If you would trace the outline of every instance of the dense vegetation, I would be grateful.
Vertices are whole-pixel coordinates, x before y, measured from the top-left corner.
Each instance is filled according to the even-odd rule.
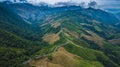
[[[67,11],[53,15],[52,20],[51,18],[47,21],[45,22],[49,24],[46,24],[43,29],[50,33],[56,33],[50,30],[54,30],[57,31],[59,30],[59,27],[55,28],[52,29],[52,28],[51,24],[57,23],[61,23],[61,27],[60,29],[63,29],[63,33],[62,36],[69,41],[73,43],[65,46],[65,47],[69,52],[79,56],[83,58],[85,59],[83,60],[98,61],[106,67],[119,67],[119,60],[117,60],[120,56],[120,47],[118,45],[114,45],[109,42],[109,40],[114,39],[115,39],[119,38],[119,34],[120,32],[118,27],[114,27],[113,23],[112,25],[108,23],[100,23],[103,22],[99,19],[95,19],[98,21],[94,21],[94,19],[89,17],[82,13],[78,10],[79,11],[75,10],[77,11]],[[99,11],[100,10],[95,10],[91,8],[90,11],[94,11],[92,13],[95,11]],[[103,46],[100,45],[99,42],[100,41]],[[88,38],[86,38],[83,36],[90,37]],[[93,33],[91,33],[87,31],[91,31]],[[104,20],[104,22],[108,22],[106,21]],[[97,40],[98,38],[98,42],[96,42]],[[54,20],[53,22],[50,21]],[[89,39],[90,38],[91,38],[91,40]],[[88,8],[87,10],[89,10]],[[52,22],[50,23],[48,22]]]
[[[68,45],[64,47],[68,50],[68,51],[81,57],[85,59],[86,60],[94,61],[98,61],[102,63],[105,67],[117,67],[119,66],[112,61],[106,56],[105,55],[105,54],[99,51],[96,51],[91,49],[80,47],[79,47],[72,45]],[[72,49],[72,50],[71,51],[71,49]]]
[[[23,61],[24,61],[30,58],[28,57],[33,54],[35,52],[39,50],[44,46],[48,44],[44,42],[42,42],[41,38],[42,34],[40,28],[38,27],[34,27],[29,24],[26,22],[19,16],[8,9],[3,7],[4,6],[0,5],[0,66],[5,67],[21,67]]]
[[[35,58],[41,56],[52,53],[56,48],[56,47],[64,44],[69,41],[69,44],[63,46],[69,52],[82,58],[82,60],[77,60],[78,65],[77,67],[81,66],[82,67],[89,67],[87,66],[94,67],[119,67],[120,65],[120,45],[116,44],[111,44],[110,40],[116,39],[120,38],[120,29],[118,25],[115,25],[120,21],[114,15],[103,11],[98,9],[89,8],[85,9],[82,8],[77,6],[52,8],[45,7],[44,5],[40,10],[38,6],[34,6],[29,4],[9,4],[10,6],[0,3],[0,66],[3,67],[23,67],[23,62],[31,58]],[[56,34],[59,32],[61,33],[57,35],[59,38],[59,40],[55,41],[54,44],[49,45],[48,42],[44,42],[43,39],[44,35],[49,34]],[[55,58],[52,57],[52,54],[46,57],[51,61]],[[31,13],[34,8],[36,10],[35,14],[34,11],[32,14],[36,16],[34,17],[31,16]],[[22,13],[21,9],[25,10],[25,16],[24,14],[24,10]],[[38,15],[36,15],[36,12],[41,13]],[[28,7],[30,12],[27,13],[28,9]],[[28,21],[33,21],[35,22],[30,22]],[[40,22],[45,21],[42,23]],[[55,36],[50,36],[52,37],[56,36],[54,35]],[[35,18],[35,20],[32,19]],[[14,8],[11,7],[13,6]],[[26,17],[28,18],[23,18]]]

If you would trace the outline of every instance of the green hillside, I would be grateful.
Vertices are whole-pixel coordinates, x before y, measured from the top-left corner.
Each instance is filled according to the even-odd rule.
[[[0,66],[5,67],[21,67],[22,62],[28,59],[29,59],[30,55],[39,50],[44,46],[48,44],[46,43],[41,41],[41,38],[42,34],[40,28],[36,28],[32,26],[26,22],[20,17],[16,14],[11,11],[8,10],[10,9],[5,8],[0,5]]]
[[[44,8],[43,11],[46,10],[46,12],[41,13],[42,11],[41,10],[40,11],[38,9],[39,6],[37,6],[36,7],[32,5],[29,4],[26,4],[26,6],[20,7],[21,4],[18,5],[18,7],[17,7],[17,4],[13,4],[12,6],[16,5],[12,11],[11,7],[7,7],[3,4],[0,3],[0,67],[40,67],[40,65],[44,65],[46,67],[120,67],[120,42],[119,42],[119,39],[120,39],[120,31],[118,25],[116,25],[119,21],[114,15],[98,9],[88,8],[87,9],[76,6],[71,6],[71,7],[56,7],[55,8],[48,7],[47,8],[43,7]],[[29,8],[30,10],[32,11],[32,9],[30,9],[30,6],[37,10],[41,14],[37,15],[37,18],[34,17],[34,18],[30,19],[30,21],[34,21],[34,20],[31,20],[35,18],[37,21],[35,24],[31,24],[31,22],[28,21],[22,17],[24,15],[24,13],[20,13],[20,14],[22,14],[22,16],[19,15],[19,12],[15,12],[15,9],[21,12],[24,12],[24,9],[25,9],[26,13],[25,16],[28,16],[27,11],[26,9]],[[38,22],[39,20],[36,19],[39,17],[39,19],[41,19],[40,17],[42,16],[42,15],[45,14],[44,16],[45,16],[44,21],[42,17],[42,24],[41,21],[40,22]],[[20,8],[23,9],[23,11],[17,9]],[[33,16],[30,16],[28,19]],[[45,13],[49,13],[47,15]],[[29,14],[32,14],[29,12]],[[24,4],[22,4],[23,6]],[[34,23],[34,22],[32,22],[32,23]],[[34,25],[37,24],[37,25]]]
[[[93,61],[97,61],[104,65],[106,67],[119,67],[119,61],[115,59],[119,59],[119,52],[120,48],[119,46],[114,44],[114,45],[109,42],[109,40],[117,38],[120,38],[117,34],[120,34],[119,28],[113,26],[105,23],[105,24],[99,21],[89,18],[84,15],[83,15],[77,11],[67,11],[65,12],[64,12],[56,14],[47,20],[45,24],[42,25],[42,28],[45,32],[45,34],[49,34],[49,35],[53,37],[56,35],[50,35],[51,34],[56,34],[61,31],[61,34],[59,34],[59,37],[62,38],[57,41],[54,42],[54,45],[58,44],[62,44],[68,41],[72,44],[70,44],[65,46],[66,50],[73,54],[77,55],[85,59],[86,60]],[[65,39],[67,41],[63,41],[61,41]]]

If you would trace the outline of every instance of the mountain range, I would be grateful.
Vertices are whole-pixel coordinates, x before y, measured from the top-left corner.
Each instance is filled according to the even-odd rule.
[[[73,5],[57,7],[50,7],[44,4],[43,2],[41,6],[38,6],[27,3],[19,3],[1,2],[0,5],[0,66],[3,67],[120,67],[120,41],[119,43],[120,37],[120,20],[118,16],[119,14],[115,15],[102,10],[89,7],[90,8],[84,8],[79,6]]]

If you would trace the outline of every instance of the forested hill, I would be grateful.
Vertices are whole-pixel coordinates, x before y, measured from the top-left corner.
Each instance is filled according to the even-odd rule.
[[[3,7],[0,3],[0,66],[5,67],[22,67],[20,66],[22,62],[29,58],[28,56],[30,56],[30,55],[38,50],[39,50],[44,46],[48,44],[45,44],[45,43],[41,41],[42,31],[41,32],[40,27],[35,27],[28,23],[18,15],[13,12],[8,9],[10,8]]]
[[[45,6],[37,6],[27,3],[16,3],[2,2],[4,3],[0,3],[0,67],[37,67],[49,65],[47,66],[52,67],[120,67],[120,25],[119,27],[120,21],[116,15],[107,12],[99,9],[91,8],[83,8],[79,6],[72,5],[72,6],[51,7]]]

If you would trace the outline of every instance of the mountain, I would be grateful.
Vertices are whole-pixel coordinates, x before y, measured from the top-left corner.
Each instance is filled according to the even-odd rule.
[[[65,6],[69,6],[67,7],[72,6],[79,6],[81,5],[73,2],[68,2],[70,1],[66,2],[59,2],[55,4],[55,6],[60,7]]]
[[[116,39],[119,41],[118,39],[120,38],[120,32],[118,27],[113,27],[115,26],[108,23],[105,23],[100,21],[95,18],[88,17],[88,15],[83,14],[81,11],[77,10],[69,10],[71,11],[66,11],[57,13],[51,16],[51,17],[52,18],[48,17],[41,26],[45,33],[46,34],[42,37],[45,42],[47,42],[52,45],[62,45],[60,49],[59,47],[58,50],[54,50],[53,48],[57,49],[58,48],[52,47],[48,47],[47,50],[44,50],[44,48],[34,55],[39,57],[35,59],[37,60],[36,61],[32,60],[34,61],[29,62],[30,66],[37,66],[41,65],[42,66],[46,66],[48,63],[48,66],[53,67],[57,67],[55,66],[62,67],[84,67],[92,66],[97,67],[119,67],[119,62],[120,61],[116,60],[120,58],[119,52],[120,48],[119,45],[112,42],[115,38]],[[48,57],[44,57],[42,58],[38,56],[40,55],[44,55],[43,51],[49,55],[48,58],[49,59],[45,59]],[[53,51],[53,52],[51,55],[50,53]],[[91,9],[94,10],[96,9]],[[93,16],[92,14],[91,16]],[[85,13],[85,10],[84,11]]]
[[[98,21],[110,24],[113,24],[120,23],[119,19],[114,15],[110,13],[108,13],[99,9],[88,8],[88,9],[82,11],[83,14],[88,16],[90,18],[98,20]],[[88,14],[88,12],[89,12],[89,13]]]
[[[120,18],[120,13],[115,14]]]
[[[120,13],[119,12],[115,14],[119,20],[120,18]],[[120,23],[119,23],[115,25],[119,26],[117,27],[120,27]]]
[[[104,9],[111,13],[115,14],[119,12],[119,9],[110,8],[106,8],[108,9]]]
[[[60,12],[64,11],[69,10],[81,9],[81,7],[77,6],[79,7],[74,6],[70,6],[70,8],[66,6],[62,7],[53,7],[55,8],[47,6],[48,5],[44,3],[40,3],[40,4],[41,5],[37,6],[27,3],[13,3],[3,2],[5,3],[1,3],[5,6],[3,7],[7,7],[12,10],[23,18],[31,22],[38,23],[42,22],[46,17],[52,14],[55,14],[56,12]]]
[[[0,3],[0,66],[5,67],[57,67],[119,67],[120,65],[120,53],[120,41],[119,43],[120,37],[120,29],[118,25],[115,25],[120,23],[119,19],[114,15],[99,9],[89,8],[82,8],[79,6],[73,6],[53,7],[49,7],[45,5],[41,6],[36,6],[26,3]]]
[[[1,14],[0,18],[2,18],[0,20],[2,25],[5,24],[3,25],[7,25],[5,26],[1,26],[2,29],[8,30],[14,33],[19,33],[17,34],[21,33],[19,34],[24,37],[24,35],[27,36],[29,34],[34,32],[35,33],[39,33],[37,32],[41,30],[40,29],[39,27],[35,29],[36,28],[32,26],[29,22],[29,21],[26,20],[21,17],[9,9],[10,8],[4,7],[4,5],[0,5],[1,7],[1,12],[0,10]],[[17,27],[14,29],[12,29],[12,27]],[[30,39],[30,37],[25,37],[28,38]],[[40,33],[41,35],[41,32],[39,32]]]
[[[98,9],[89,8],[87,9],[83,9],[82,7],[74,5],[74,4],[73,3],[60,3],[62,2],[55,4],[57,5],[63,5],[65,6],[59,7],[50,7],[44,4],[44,3],[40,5],[42,6],[37,6],[27,3],[20,3],[10,4],[4,3],[5,7],[8,7],[9,8],[22,17],[27,20],[31,22],[38,23],[43,22],[45,18],[51,15],[51,14],[55,14],[56,13],[65,11],[70,10],[79,10],[83,14],[87,16],[92,19],[94,18],[95,19],[99,21],[100,20],[102,22],[112,24],[116,24],[120,23],[118,19],[117,17],[116,19],[116,16],[112,14],[106,12]],[[65,4],[66,4],[67,4],[66,6]],[[70,4],[69,6],[68,4]],[[71,4],[73,4],[72,6]],[[89,11],[89,15],[88,13]]]
[[[45,44],[44,42],[40,41],[41,39],[42,33],[40,32],[42,32],[39,27],[35,28],[37,27],[30,26],[32,25],[24,21],[25,20],[20,17],[20,16],[13,12],[8,9],[10,8],[7,8],[0,4],[0,58],[1,56],[0,61],[0,66],[4,67],[8,67],[10,66],[14,67],[18,67],[22,66],[20,65],[24,60],[28,59],[28,56],[40,49],[44,46],[46,46],[42,44],[44,43]]]

